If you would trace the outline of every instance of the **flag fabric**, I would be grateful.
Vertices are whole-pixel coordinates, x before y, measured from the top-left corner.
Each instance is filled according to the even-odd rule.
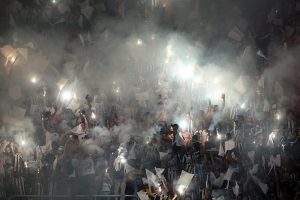
[[[225,154],[223,146],[221,142],[220,142],[218,155],[223,157]]]
[[[251,175],[252,178],[255,183],[260,187],[264,194],[267,194],[268,188],[267,184],[264,183],[259,179],[255,176],[253,175]]]
[[[229,151],[235,148],[235,143],[233,139],[229,139],[231,140],[225,141],[225,152]]]
[[[249,170],[249,173],[252,175],[256,174],[258,171],[258,169],[259,165],[257,164],[253,166],[252,169]]]
[[[254,159],[255,151],[250,151],[247,153],[250,160],[251,160],[252,164],[254,164]]]
[[[155,166],[156,175],[161,179],[163,176],[164,168],[156,168]]]
[[[140,200],[148,200],[149,198],[146,192],[140,191],[138,192],[137,193],[137,194]]]
[[[219,188],[223,185],[224,177],[224,173],[220,173],[220,175],[217,179],[214,173],[212,172],[210,172],[210,176],[209,174],[211,184],[214,186],[218,187]]]
[[[233,192],[237,198],[238,194],[239,196],[239,186],[237,182],[235,180],[235,186],[233,188]]]
[[[226,170],[228,171],[226,172],[223,179],[229,181],[231,180],[232,175],[236,170],[230,167]]]
[[[163,160],[168,154],[169,153],[163,152],[159,152],[160,160]]]
[[[177,185],[182,185],[186,187],[187,188],[192,180],[194,176],[194,174],[191,174],[183,170],[182,169],[181,174],[177,182]]]
[[[146,173],[148,182],[148,184],[154,187],[159,187],[160,183],[159,185],[158,179],[159,180],[157,176],[152,172],[150,170],[146,169]]]
[[[228,34],[228,37],[238,42],[241,42],[244,36],[244,34],[236,25],[233,29],[232,28]]]

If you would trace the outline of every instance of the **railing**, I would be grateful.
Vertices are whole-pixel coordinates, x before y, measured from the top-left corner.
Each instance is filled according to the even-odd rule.
[[[125,198],[133,198],[138,200],[139,198],[135,195],[12,195],[14,196],[10,196],[7,200],[15,200],[22,199],[20,200],[29,199],[51,199],[49,200],[56,199],[91,199],[95,200],[100,199],[109,199],[121,197],[121,196]]]

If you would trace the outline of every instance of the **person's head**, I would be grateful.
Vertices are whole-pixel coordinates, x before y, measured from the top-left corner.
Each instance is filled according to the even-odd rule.
[[[11,152],[11,148],[8,146],[6,146],[5,151],[6,153],[10,154]]]
[[[175,124],[171,125],[171,126],[173,130],[173,131],[177,131],[179,127],[178,124]]]

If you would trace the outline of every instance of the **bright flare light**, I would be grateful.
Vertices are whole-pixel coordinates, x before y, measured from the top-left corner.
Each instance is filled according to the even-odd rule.
[[[94,112],[92,112],[91,117],[92,119],[96,119],[96,116]]]
[[[55,4],[58,2],[56,0],[52,0],[52,3]]]
[[[126,160],[123,156],[119,157],[121,158],[121,163],[124,163],[122,164],[126,163]]]
[[[72,95],[70,91],[64,91],[62,94],[62,100],[65,101],[70,101],[72,97]]]
[[[13,56],[9,58],[9,61],[12,63],[14,63],[16,59],[17,58]]]
[[[167,57],[169,57],[173,55],[172,46],[170,45],[168,45],[166,49],[167,53]]]
[[[240,107],[242,108],[240,109],[245,109],[246,105],[245,103],[242,103]]]
[[[137,45],[142,45],[143,43],[141,39],[139,38],[137,41]]]
[[[218,84],[220,82],[220,78],[218,77],[216,77],[213,81],[214,84]]]
[[[276,119],[279,120],[281,119],[281,116],[278,112],[276,115]]]
[[[221,136],[218,132],[217,134],[217,139],[220,140],[221,140]]]
[[[185,80],[186,79],[188,79],[192,77],[194,72],[193,67],[189,66],[183,66],[179,69],[178,74],[181,78]]]
[[[22,140],[21,143],[22,146],[25,146],[26,145],[26,141]]]
[[[272,132],[271,135],[271,136],[273,140],[276,136],[275,133]]]
[[[183,185],[179,185],[177,189],[180,195],[184,194],[186,188],[187,187]]]
[[[186,129],[188,126],[188,124],[186,120],[181,120],[179,123],[179,128],[184,129]]]
[[[36,83],[37,82],[37,78],[36,77],[32,77],[31,80],[32,83]]]

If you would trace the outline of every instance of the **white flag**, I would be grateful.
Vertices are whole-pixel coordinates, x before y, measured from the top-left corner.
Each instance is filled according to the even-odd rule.
[[[224,149],[222,144],[220,143],[218,155],[223,157],[225,154]]]
[[[255,183],[260,187],[264,194],[267,194],[268,188],[267,184],[264,183],[259,179],[255,176],[251,175],[252,178]]]
[[[254,159],[255,151],[250,151],[249,153],[248,151],[248,156],[250,159],[253,165],[254,163]]]
[[[159,152],[160,160],[163,160],[168,154],[169,153],[163,152]]]
[[[235,143],[233,139],[229,139],[231,140],[225,141],[225,152],[229,151],[235,148]]]
[[[187,188],[192,180],[194,175],[194,174],[189,173],[183,170],[182,169],[181,174],[177,182],[177,185],[181,186],[179,185],[185,186],[185,188]]]
[[[158,179],[159,180],[157,176],[149,170],[147,169],[146,168],[146,172],[148,183],[148,184],[154,187],[159,187],[160,183],[159,185]]]
[[[258,169],[259,165],[257,164],[253,166],[252,169],[249,170],[249,173],[252,175],[256,174],[258,171]]]
[[[160,179],[164,176],[162,175],[164,171],[164,168],[156,168],[155,166],[156,173],[157,175]]]
[[[149,198],[146,192],[140,191],[138,192],[137,193],[137,194],[140,200],[148,200]]]
[[[235,196],[238,196],[239,194],[239,186],[237,182],[235,180],[235,185],[233,189],[233,194],[234,192]]]

